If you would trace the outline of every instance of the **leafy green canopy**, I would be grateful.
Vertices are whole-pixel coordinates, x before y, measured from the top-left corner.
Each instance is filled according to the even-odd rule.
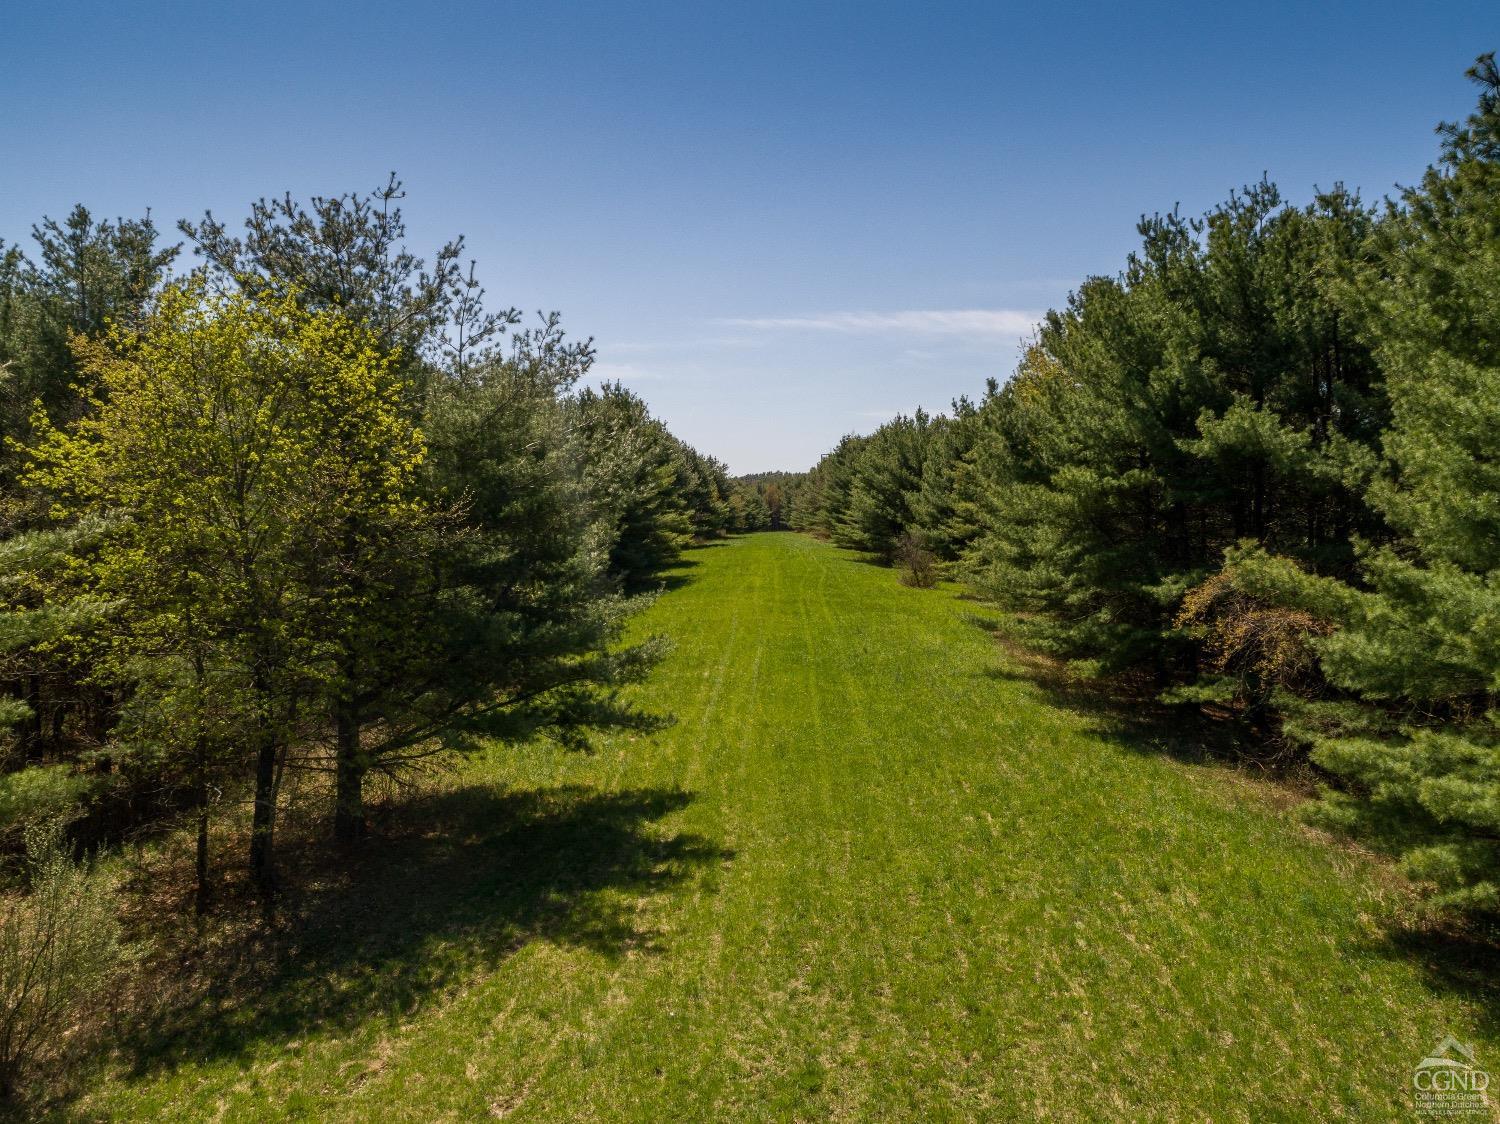
[[[309,312],[289,295],[212,294],[196,282],[166,287],[140,329],[112,328],[105,339],[74,341],[91,396],[80,418],[61,428],[39,414],[29,484],[52,496],[52,517],[62,523],[103,512],[112,523],[83,565],[85,595],[112,605],[97,676],[132,692],[126,725],[143,760],[189,759],[200,778],[211,762],[249,761],[255,769],[256,828],[251,861],[264,886],[269,886],[277,784],[290,747],[300,742],[321,698],[338,689],[342,640],[396,593],[424,553],[410,548],[430,536],[433,519],[416,486],[426,444],[401,407],[402,383],[368,331],[337,311]]]

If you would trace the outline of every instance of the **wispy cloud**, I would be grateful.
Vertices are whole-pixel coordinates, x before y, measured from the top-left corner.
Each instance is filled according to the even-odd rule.
[[[701,336],[671,340],[610,342],[602,348],[612,354],[652,355],[679,352],[692,352],[722,348],[749,348],[763,345],[764,340],[749,334],[742,333],[735,335],[722,334],[711,336]]]
[[[960,309],[956,310],[913,310],[889,312],[839,312],[796,317],[728,318],[719,322],[743,328],[767,331],[823,331],[850,334],[914,334],[955,337],[1013,337],[1028,335],[1041,319],[1041,314],[1032,311],[1012,309]]]

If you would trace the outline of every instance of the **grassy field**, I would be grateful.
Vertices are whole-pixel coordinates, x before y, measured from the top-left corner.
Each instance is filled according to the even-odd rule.
[[[1410,1118],[1412,1066],[1447,1032],[1500,1066],[1493,978],[1457,949],[1397,924],[1409,903],[1402,885],[1381,865],[1297,825],[1286,791],[1198,757],[1189,738],[1164,739],[1044,689],[988,633],[985,608],[946,590],[906,590],[891,573],[800,535],[759,535],[695,551],[640,627],[672,635],[677,646],[641,697],[678,718],[663,734],[608,740],[587,757],[544,745],[500,753],[392,811],[358,876],[298,902],[298,952],[283,971],[127,1035],[118,1057],[66,1111],[89,1119],[565,1120],[1384,1119]]]

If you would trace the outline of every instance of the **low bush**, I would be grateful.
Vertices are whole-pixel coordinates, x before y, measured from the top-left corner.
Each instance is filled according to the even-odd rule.
[[[80,774],[69,764],[28,767],[0,776],[0,839],[19,846],[27,827],[44,821],[73,818],[99,786],[100,778],[96,775]]]
[[[0,902],[0,1099],[13,1100],[24,1080],[62,1047],[66,1032],[90,1002],[96,1000],[121,960],[123,949],[112,880],[91,862],[75,860],[66,839],[63,819],[50,819],[26,829],[26,888]]]
[[[895,544],[894,559],[902,585],[917,588],[933,588],[938,581],[937,560],[934,554],[925,548],[915,535],[908,533],[902,535]]]

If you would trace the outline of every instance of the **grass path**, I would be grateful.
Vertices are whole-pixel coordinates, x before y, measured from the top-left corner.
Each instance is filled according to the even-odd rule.
[[[80,1115],[111,1118],[575,1121],[1060,1119],[1381,1120],[1409,1117],[1412,1066],[1448,1031],[1500,1065],[1492,1007],[1435,977],[1433,952],[1400,948],[1386,933],[1404,893],[1380,867],[1301,828],[1273,792],[1226,770],[1150,752],[1057,705],[1021,674],[953,592],[904,590],[890,573],[799,535],[759,535],[692,552],[684,578],[640,623],[677,641],[642,698],[679,718],[664,734],[607,741],[590,757],[538,746],[475,764],[466,787],[408,811],[362,881],[344,889],[293,971],[216,1023],[186,1024],[76,1103]]]

